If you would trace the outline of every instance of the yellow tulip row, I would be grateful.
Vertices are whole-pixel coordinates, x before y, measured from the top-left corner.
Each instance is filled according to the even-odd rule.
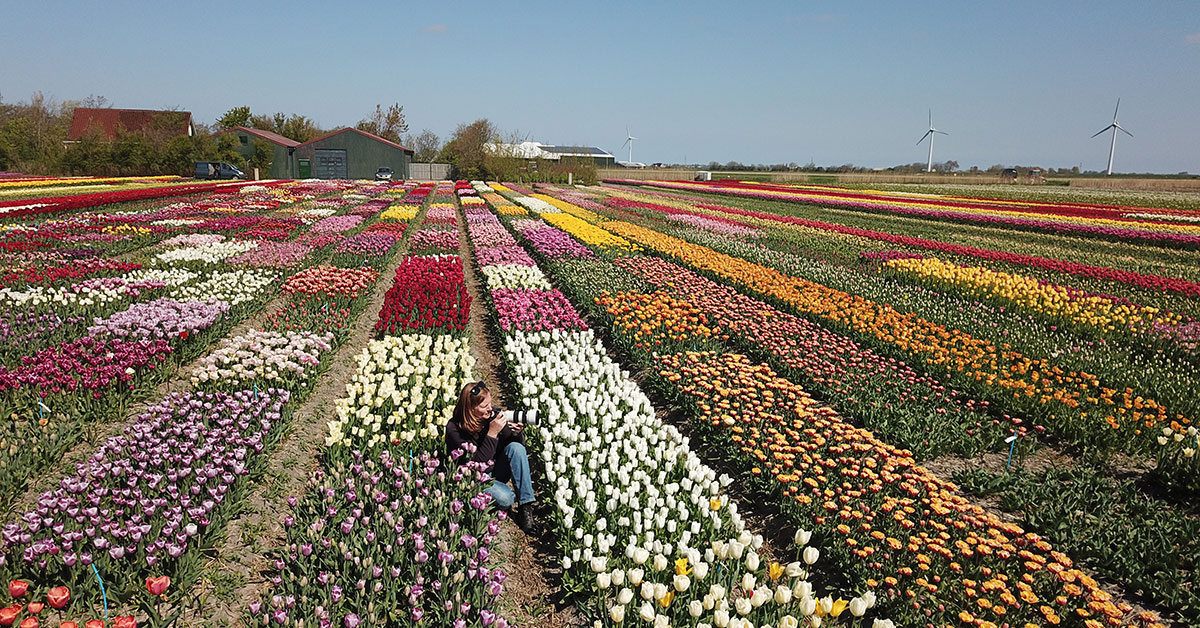
[[[591,211],[577,206],[573,204],[545,194],[534,194],[533,198],[539,199],[548,203],[564,212],[582,219],[594,224],[600,223],[603,219],[597,214]]]
[[[634,243],[575,216],[565,213],[545,213],[540,216],[547,222],[584,242],[589,245],[608,250],[640,251],[641,247]]]
[[[914,278],[939,289],[953,289],[975,298],[996,299],[1046,316],[1064,319],[1074,324],[1090,327],[1107,332],[1120,328],[1139,330],[1150,329],[1154,324],[1175,325],[1183,322],[1183,316],[1151,307],[1144,307],[1105,296],[1085,294],[1056,284],[1045,284],[1034,278],[975,266],[960,266],[934,258],[891,260],[884,265],[905,277]]]

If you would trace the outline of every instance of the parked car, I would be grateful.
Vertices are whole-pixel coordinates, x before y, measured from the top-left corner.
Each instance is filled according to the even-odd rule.
[[[195,162],[195,178],[200,179],[246,179],[247,175],[237,167],[225,162],[215,162],[205,161],[203,162]]]
[[[394,175],[393,169],[386,167],[379,168],[375,174],[375,180],[391,180]]]

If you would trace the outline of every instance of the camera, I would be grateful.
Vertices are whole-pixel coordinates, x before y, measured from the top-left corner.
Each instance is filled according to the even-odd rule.
[[[496,410],[495,415],[503,414],[508,422],[512,423],[514,422],[523,424],[527,426],[539,426],[538,413],[536,409],[527,409],[514,411],[510,410],[506,411]]]

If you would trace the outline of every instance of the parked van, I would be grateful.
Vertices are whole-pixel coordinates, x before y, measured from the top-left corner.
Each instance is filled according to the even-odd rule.
[[[200,179],[247,179],[246,174],[235,166],[226,162],[209,162],[195,162],[195,178]]]

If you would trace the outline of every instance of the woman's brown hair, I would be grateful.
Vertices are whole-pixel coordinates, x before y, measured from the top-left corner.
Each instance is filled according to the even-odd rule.
[[[489,417],[476,415],[473,411],[489,392],[484,381],[468,383],[461,391],[458,402],[453,410],[452,420],[456,421],[469,432],[478,432],[485,424]]]

